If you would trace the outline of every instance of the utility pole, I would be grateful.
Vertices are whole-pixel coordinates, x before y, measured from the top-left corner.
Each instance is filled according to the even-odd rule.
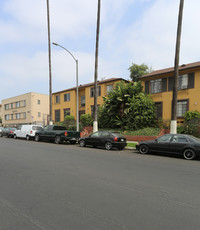
[[[98,57],[99,41],[99,37],[100,21],[100,6],[101,2],[102,1],[98,0],[98,6],[97,17],[97,21],[96,38],[96,42],[95,59],[95,66],[94,83],[94,117],[93,128],[93,132],[94,132],[98,131],[98,127],[97,114],[97,87],[98,71]]]
[[[180,0],[179,12],[178,21],[177,36],[176,43],[175,60],[175,64],[174,62],[175,67],[174,68],[175,72],[174,77],[173,94],[172,105],[172,116],[170,128],[170,133],[172,134],[176,134],[177,132],[177,84],[179,73],[179,63],[180,45],[181,36],[182,20],[183,12],[184,0]]]
[[[49,124],[50,124],[54,123],[52,121],[52,81],[51,66],[51,48],[50,33],[50,23],[49,8],[49,0],[47,0],[47,16],[48,32],[48,48],[49,64]]]

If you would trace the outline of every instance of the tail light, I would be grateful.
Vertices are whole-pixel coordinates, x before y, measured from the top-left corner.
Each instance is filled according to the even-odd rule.
[[[114,137],[114,141],[117,142],[118,140],[118,138],[116,137]]]
[[[67,132],[65,132],[65,136],[67,136]]]
[[[13,133],[12,129],[10,132],[11,133]]]
[[[30,134],[32,134],[32,130],[31,129]]]

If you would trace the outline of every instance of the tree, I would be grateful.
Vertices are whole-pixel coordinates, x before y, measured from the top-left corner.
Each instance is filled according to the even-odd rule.
[[[146,64],[136,65],[138,64],[133,63],[132,66],[129,67],[130,75],[131,80],[134,81],[134,82],[139,80],[139,76],[140,77],[151,72],[152,72],[152,68],[147,66]]]
[[[104,106],[100,107],[98,116],[99,126],[103,128],[110,128],[131,129],[136,129],[146,127],[151,125],[154,121],[155,108],[154,103],[150,97],[142,91],[142,87],[141,82],[130,83],[126,83],[122,81],[122,82],[116,84],[115,89],[108,94],[107,97],[104,97]]]

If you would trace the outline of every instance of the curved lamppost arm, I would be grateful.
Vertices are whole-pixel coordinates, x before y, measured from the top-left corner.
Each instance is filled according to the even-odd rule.
[[[54,42],[52,44],[56,46],[59,46],[60,47],[69,53],[74,60],[75,60],[76,64],[76,84],[77,98],[76,105],[77,103],[76,110],[76,115],[77,119],[76,117],[77,125],[77,131],[79,131],[79,101],[78,86],[78,59],[76,59],[72,53],[64,47]]]

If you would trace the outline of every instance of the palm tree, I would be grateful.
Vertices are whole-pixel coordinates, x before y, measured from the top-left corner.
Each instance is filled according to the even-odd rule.
[[[95,59],[95,66],[94,83],[94,115],[93,132],[94,132],[98,130],[97,113],[97,87],[98,71],[98,53],[99,41],[99,37],[100,21],[100,5],[101,1],[99,0],[98,1],[98,6],[97,17],[97,21],[96,38],[96,42]]]
[[[183,12],[184,0],[180,0],[179,12],[178,21],[177,36],[176,43],[175,60],[175,65],[174,69],[175,69],[174,81],[173,92],[172,109],[172,118],[171,122],[170,133],[177,133],[177,83],[179,72],[179,63],[180,45],[181,36],[182,18]]]

